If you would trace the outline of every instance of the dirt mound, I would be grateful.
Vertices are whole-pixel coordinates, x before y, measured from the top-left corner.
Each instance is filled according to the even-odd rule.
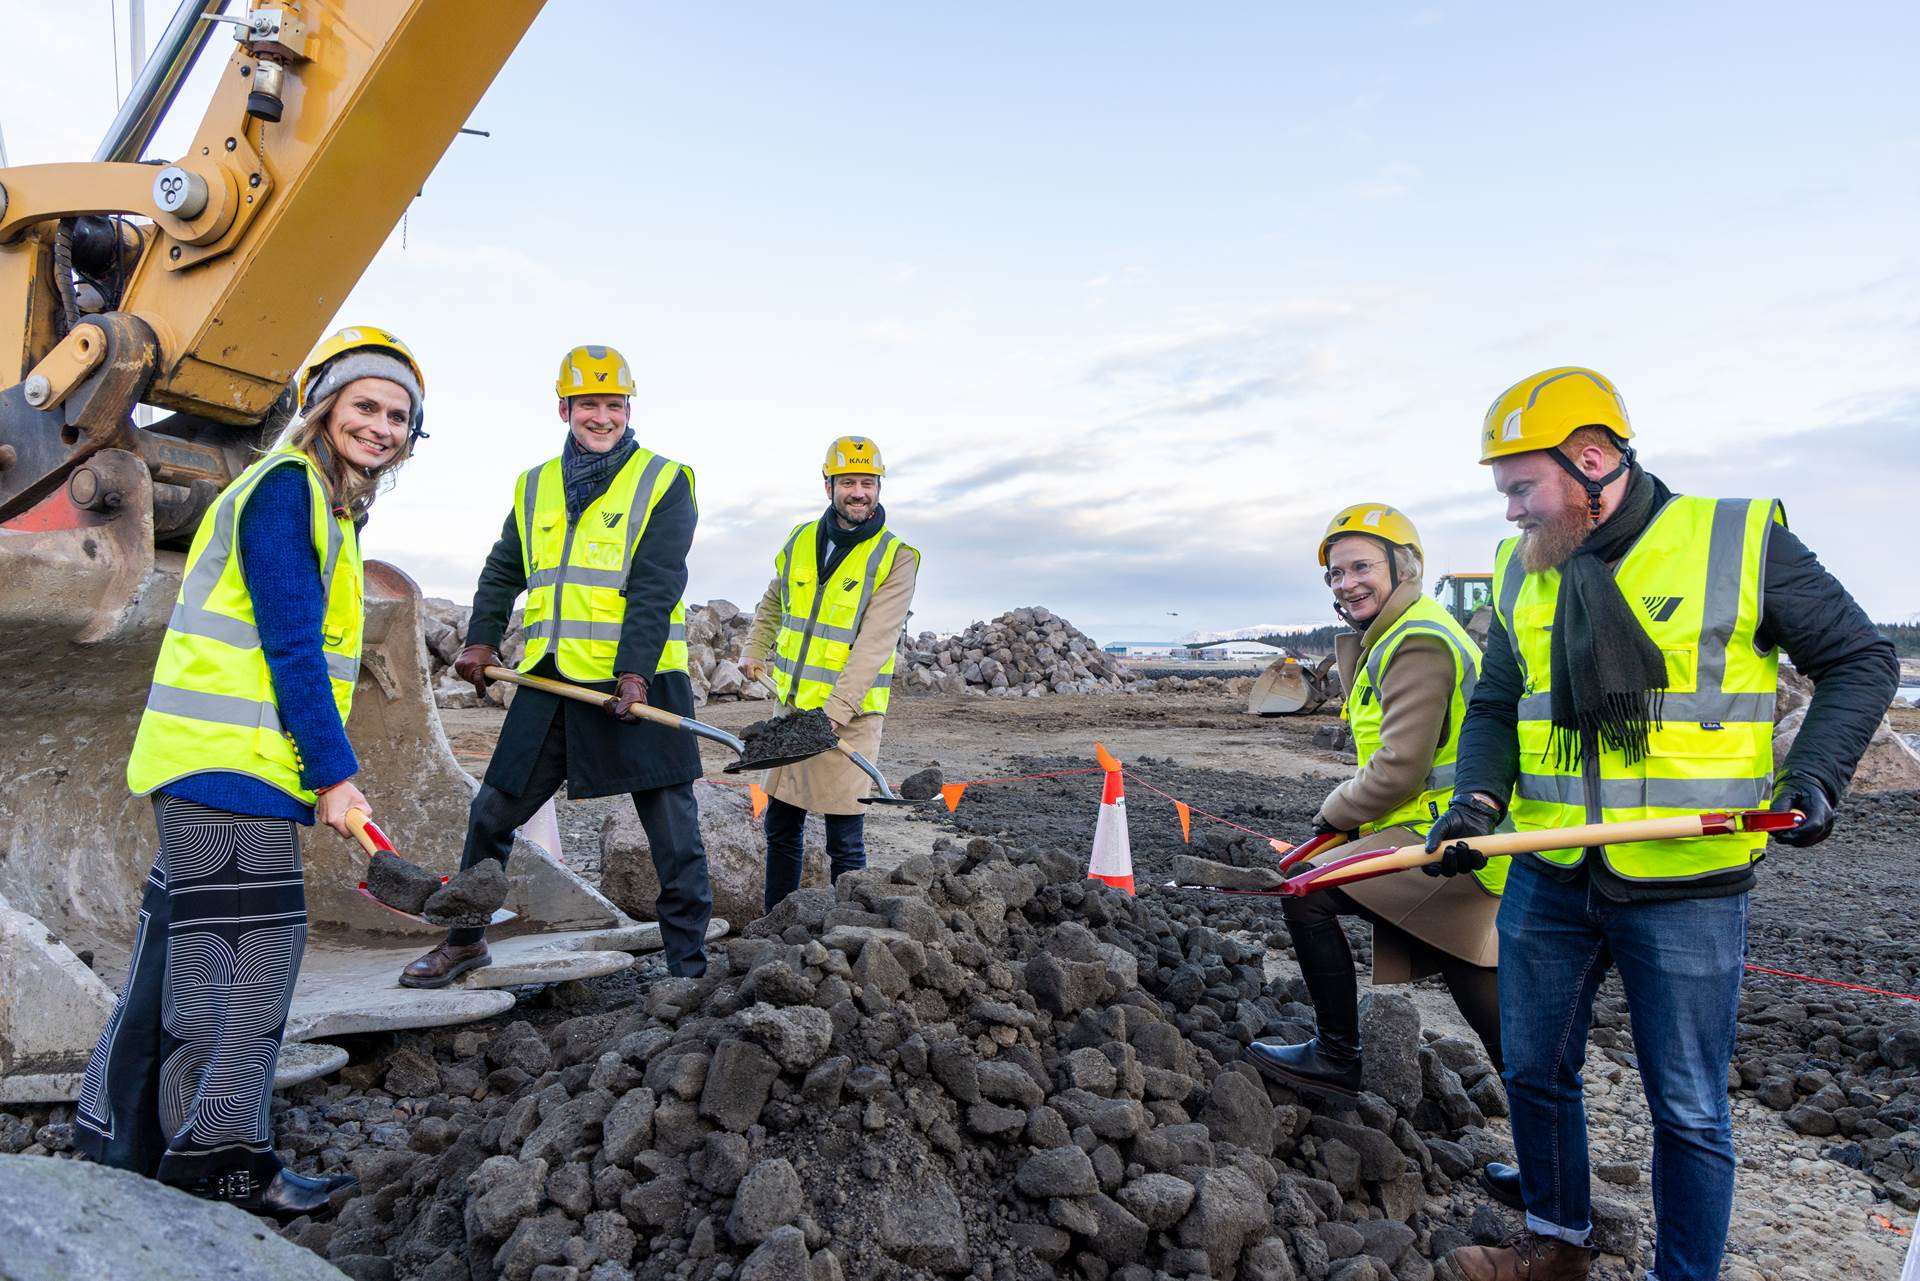
[[[399,1087],[433,1093],[404,1150],[356,1153],[364,1191],[332,1222],[292,1230],[352,1275],[455,1277],[687,1278],[988,1277],[1315,1277],[1352,1258],[1339,1277],[1430,1276],[1426,1257],[1469,1239],[1466,1229],[1429,1218],[1429,1200],[1507,1151],[1483,1123],[1499,1084],[1474,1046],[1423,1039],[1410,1001],[1375,993],[1363,1014],[1375,1069],[1355,1110],[1328,1110],[1266,1083],[1237,1057],[1257,1035],[1303,1036],[1312,1018],[1297,980],[1264,977],[1265,950],[1212,929],[1197,906],[1128,897],[1086,880],[1083,865],[1062,854],[1027,856],[991,839],[940,839],[930,854],[796,894],[717,953],[705,979],[653,981],[638,1004],[573,1017],[542,1032],[524,1020],[488,1034],[452,1033],[454,1061],[419,1058]],[[1610,1222],[1609,1232],[1630,1244],[1635,1225]]]

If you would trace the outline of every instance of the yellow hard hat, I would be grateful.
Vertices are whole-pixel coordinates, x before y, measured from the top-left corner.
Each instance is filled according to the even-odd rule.
[[[1555,448],[1581,427],[1599,425],[1624,442],[1633,435],[1621,396],[1609,380],[1593,370],[1580,367],[1559,367],[1539,372],[1513,385],[1498,397],[1486,414],[1481,434],[1481,464],[1487,464],[1497,458]]]
[[[338,357],[355,350],[368,349],[384,351],[400,358],[413,373],[417,386],[418,398],[424,400],[424,379],[419,363],[405,343],[396,334],[374,327],[345,327],[323,339],[308,357],[296,384],[296,392],[300,410],[304,411],[314,398],[309,393],[315,386],[315,377],[322,368]]]
[[[886,469],[877,443],[869,438],[846,436],[835,440],[828,448],[823,466],[823,476],[829,478],[841,475],[860,474],[884,477]]]
[[[1336,514],[1329,523],[1319,546],[1319,564],[1324,568],[1328,563],[1328,550],[1332,542],[1343,537],[1359,535],[1370,537],[1389,545],[1410,547],[1424,560],[1424,554],[1416,528],[1406,516],[1393,506],[1375,502],[1363,502],[1346,507]]]
[[[616,349],[607,346],[583,345],[572,349],[562,359],[556,381],[556,393],[563,399],[578,395],[634,395],[636,388],[626,360]]]

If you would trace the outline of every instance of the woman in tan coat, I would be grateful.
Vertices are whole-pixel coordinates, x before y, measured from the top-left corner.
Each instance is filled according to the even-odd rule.
[[[1449,803],[1459,733],[1479,669],[1480,651],[1463,627],[1421,589],[1422,553],[1417,532],[1407,517],[1385,504],[1365,503],[1346,508],[1331,521],[1318,552],[1338,612],[1352,629],[1335,642],[1360,769],[1327,795],[1315,820],[1315,831],[1347,836],[1329,858],[1417,843]],[[1264,1075],[1292,1087],[1350,1100],[1362,1080],[1356,976],[1341,917],[1360,917],[1374,926],[1374,984],[1406,983],[1438,972],[1497,1069],[1501,1068],[1495,919],[1509,861],[1501,857],[1471,875],[1441,876],[1409,871],[1283,901],[1283,911],[1316,1012],[1316,1037],[1300,1045],[1252,1044],[1245,1055]],[[1498,1166],[1489,1184],[1498,1196],[1517,1181],[1517,1171]]]

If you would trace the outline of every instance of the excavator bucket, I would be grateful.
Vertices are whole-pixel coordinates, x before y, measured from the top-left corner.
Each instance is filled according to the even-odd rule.
[[[1249,693],[1247,712],[1264,717],[1295,714],[1311,710],[1320,700],[1309,669],[1291,655],[1276,660],[1257,678]]]
[[[139,457],[106,449],[88,464],[119,498],[105,514],[76,506],[63,488],[0,528],[0,1102],[70,1100],[126,970],[156,839],[150,802],[128,794],[123,772],[183,568],[184,554],[154,547],[151,480]],[[403,989],[395,981],[400,968],[439,938],[439,931],[394,915],[356,892],[365,862],[358,847],[322,827],[301,832],[311,932],[290,1016],[279,1081],[284,1085],[345,1062],[337,1048],[293,1044],[353,1032],[456,1023],[489,1016],[513,1004],[507,986],[595,976],[631,965],[633,951],[658,947],[658,925],[635,923],[523,832],[511,858],[513,921],[490,938],[495,962],[456,986],[434,991]],[[456,763],[430,699],[417,585],[390,564],[366,563],[366,644],[348,732],[361,761],[360,781],[385,828],[404,842],[410,858],[436,872],[455,870],[474,782]]]

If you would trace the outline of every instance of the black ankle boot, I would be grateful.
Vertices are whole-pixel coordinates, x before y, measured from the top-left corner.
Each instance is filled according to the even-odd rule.
[[[283,1167],[264,1186],[240,1173],[230,1174],[186,1190],[208,1199],[226,1201],[249,1213],[271,1216],[282,1221],[325,1211],[336,1195],[359,1187],[357,1176],[346,1173],[322,1176],[304,1175]]]
[[[1316,1012],[1316,1037],[1301,1045],[1283,1046],[1255,1041],[1241,1055],[1266,1076],[1288,1086],[1348,1099],[1356,1097],[1361,1086],[1362,1070],[1356,979],[1350,947],[1336,917],[1307,921],[1287,921],[1297,958]]]

